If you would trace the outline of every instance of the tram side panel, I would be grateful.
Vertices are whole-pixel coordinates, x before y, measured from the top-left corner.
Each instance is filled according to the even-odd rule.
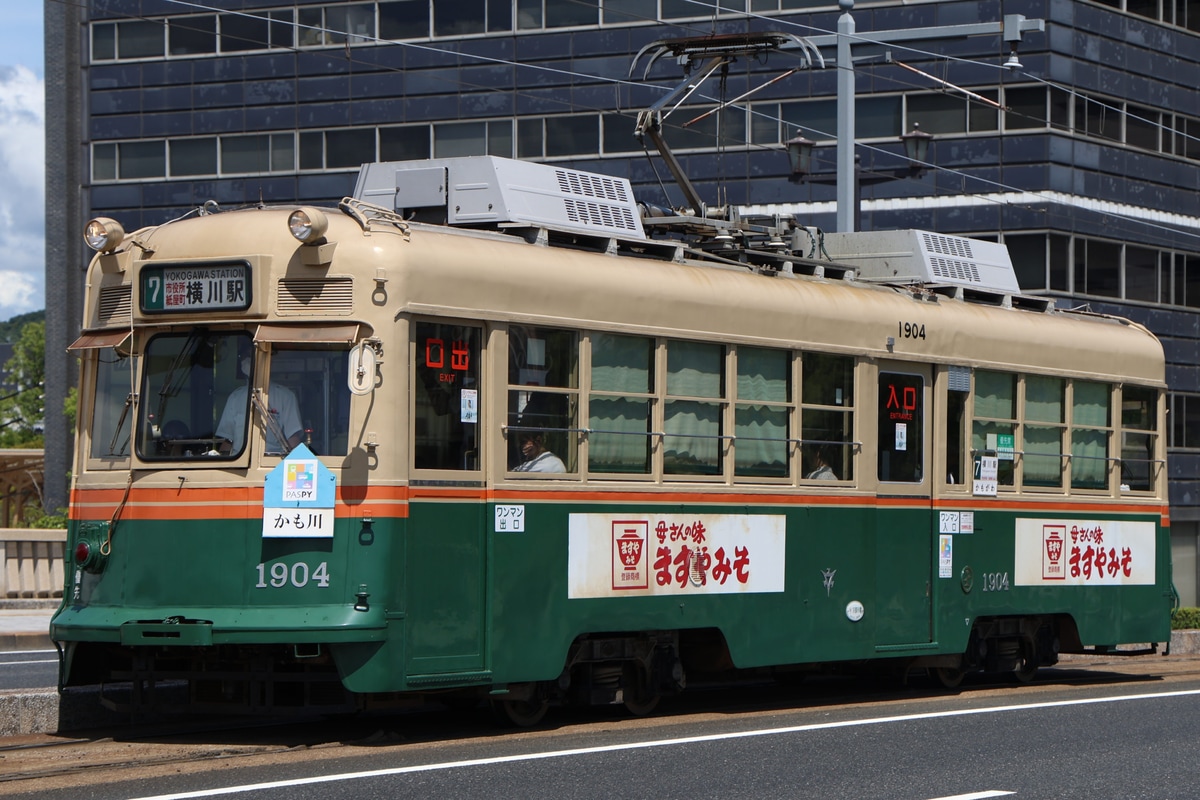
[[[701,642],[704,650],[690,653],[710,669],[873,658],[883,632],[877,610],[878,564],[873,510],[805,506],[799,499],[785,506],[723,506],[708,504],[614,506],[542,502],[525,504],[523,531],[492,532],[491,655],[496,681],[554,680],[562,670],[569,646],[580,637],[635,636],[640,633],[685,631],[684,642]],[[923,591],[905,601],[928,629],[929,611]],[[722,642],[729,650],[717,652],[711,648]],[[685,632],[699,632],[707,635],[689,638]]]
[[[938,535],[937,622],[940,639],[952,653],[952,642],[963,639],[972,629],[997,620],[1049,624],[1058,642],[1044,641],[1043,645],[1054,644],[1064,652],[1121,644],[1165,642],[1170,637],[1169,612],[1172,600],[1169,528],[1162,525],[1156,508],[1147,508],[1148,513],[1106,513],[1103,506],[1068,516],[1059,511],[987,509],[988,499],[973,505],[970,531],[941,530]]]

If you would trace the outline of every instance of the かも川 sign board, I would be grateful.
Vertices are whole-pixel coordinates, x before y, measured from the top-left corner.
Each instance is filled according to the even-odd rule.
[[[300,444],[268,474],[265,481],[262,536],[266,538],[332,538],[334,531],[334,507],[336,492],[336,478],[304,444]]]

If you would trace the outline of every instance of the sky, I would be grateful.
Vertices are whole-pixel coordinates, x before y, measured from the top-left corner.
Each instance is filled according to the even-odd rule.
[[[45,188],[43,14],[41,0],[5,3],[4,23],[0,28],[0,225],[4,231],[5,255],[0,261],[0,321],[45,308],[44,291],[45,242],[44,209]]]

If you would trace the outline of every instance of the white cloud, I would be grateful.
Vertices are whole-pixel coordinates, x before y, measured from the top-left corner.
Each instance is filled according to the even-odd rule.
[[[4,231],[5,250],[4,269],[0,271],[0,320],[44,307],[45,226],[44,221],[45,176],[44,107],[44,82],[26,67],[0,67],[0,230]]]
[[[42,308],[42,277],[8,270],[0,270],[0,301],[0,320],[6,320],[17,315]]]

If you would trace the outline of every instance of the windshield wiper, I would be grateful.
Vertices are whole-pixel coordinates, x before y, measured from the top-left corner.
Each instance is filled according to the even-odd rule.
[[[254,388],[252,396],[252,401],[256,410],[263,419],[264,425],[270,434],[274,436],[279,445],[281,453],[286,454],[287,438],[279,423],[266,407],[263,401],[260,389]],[[265,447],[264,449],[267,454],[275,454]],[[269,444],[270,435],[267,438]]]
[[[195,331],[191,333],[167,371],[161,388],[158,393],[159,397],[159,402],[156,419],[161,423],[168,400],[178,394],[182,387],[188,373],[179,369],[186,364],[190,368],[193,355],[201,339],[201,333]]]
[[[121,452],[116,452],[116,443],[122,431],[130,409],[136,398],[135,393],[129,393],[125,401],[124,406],[108,448],[108,455],[126,455],[123,447]],[[127,445],[129,441],[128,436],[122,445]]]

